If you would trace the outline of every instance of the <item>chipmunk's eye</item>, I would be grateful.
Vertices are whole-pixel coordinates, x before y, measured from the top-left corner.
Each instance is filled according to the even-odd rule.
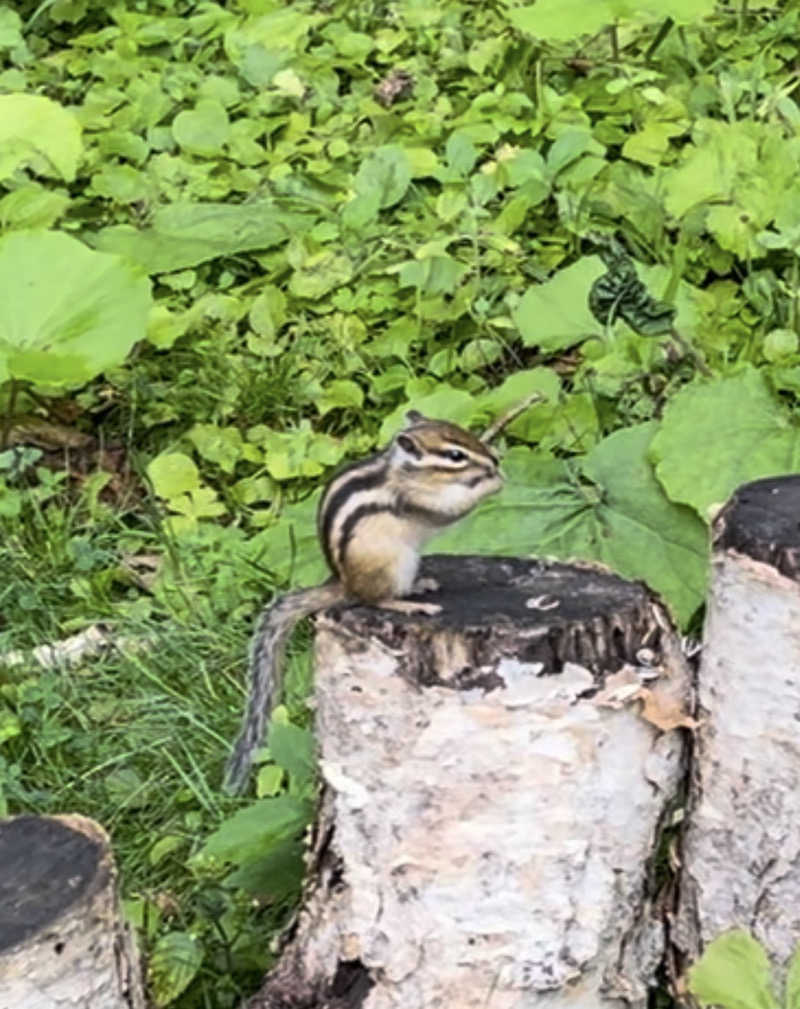
[[[466,454],[460,449],[449,449],[446,454],[449,459],[454,462],[458,462],[465,461],[467,458]]]

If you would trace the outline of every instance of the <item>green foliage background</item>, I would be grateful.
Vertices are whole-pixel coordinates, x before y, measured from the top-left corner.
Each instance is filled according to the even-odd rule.
[[[704,595],[708,512],[744,480],[798,469],[800,160],[799,3],[577,2],[329,2],[147,0],[117,5],[91,0],[0,3],[0,244],[0,381],[5,451],[0,452],[0,559],[6,572],[0,650],[34,647],[103,620],[125,635],[159,640],[157,653],[133,652],[58,674],[27,668],[0,672],[0,781],[7,810],[78,808],[112,826],[131,911],[151,952],[157,1005],[231,1007],[269,963],[267,938],[282,920],[299,872],[300,834],[314,787],[301,759],[309,739],[278,729],[260,775],[258,817],[219,795],[217,785],[241,704],[242,657],[253,613],[275,587],[314,580],[323,570],[313,537],[313,492],[338,464],[382,444],[409,406],[476,427],[535,390],[543,397],[507,431],[507,490],[433,548],[596,558],[660,591],[682,625],[690,625]],[[132,312],[114,354],[68,364],[49,357],[69,336],[47,307],[69,298],[58,256],[5,253],[21,237],[62,249],[65,234],[116,263],[115,283],[144,294],[139,277],[153,281],[149,316],[130,355]],[[650,293],[677,308],[674,332],[642,337],[618,318],[602,327],[588,310],[588,291],[605,269],[597,252],[614,236],[629,250]],[[23,326],[11,308],[27,262],[50,295],[32,299]],[[288,708],[301,726],[305,672],[299,663]],[[22,370],[18,346],[34,334],[25,361],[47,360],[49,370]],[[118,305],[117,288],[101,277],[90,287]]]

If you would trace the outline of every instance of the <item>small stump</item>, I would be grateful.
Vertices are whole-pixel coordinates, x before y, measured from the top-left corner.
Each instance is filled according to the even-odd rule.
[[[785,966],[800,940],[800,621],[800,475],[755,481],[740,488],[715,521],[711,586],[698,688],[699,714],[701,718],[684,848],[677,944],[694,960],[707,942],[731,927],[748,928],[764,945],[777,967]]]
[[[116,876],[107,835],[95,822],[79,816],[48,817],[20,816],[0,821],[0,1008],[5,1009],[87,1009],[141,1009],[144,1003],[137,958],[128,929],[121,919],[115,886]]]
[[[307,898],[278,964],[250,1009],[442,1007],[514,1009],[522,1004],[596,1009],[600,1006],[646,1006],[648,986],[664,949],[663,927],[651,914],[646,892],[647,866],[663,816],[677,792],[683,767],[684,735],[660,729],[640,717],[641,698],[671,726],[682,723],[691,678],[663,611],[644,588],[599,569],[499,558],[441,556],[426,559],[423,574],[438,581],[441,591],[423,598],[444,607],[438,616],[408,616],[367,607],[337,608],[318,620],[316,644],[317,725],[324,789]]]

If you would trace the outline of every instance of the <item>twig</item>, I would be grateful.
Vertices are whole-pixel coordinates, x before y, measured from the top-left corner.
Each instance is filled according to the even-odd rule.
[[[490,442],[512,421],[520,415],[532,405],[536,403],[545,401],[545,397],[539,393],[533,393],[518,404],[512,407],[494,421],[484,432],[479,439],[485,443]]]

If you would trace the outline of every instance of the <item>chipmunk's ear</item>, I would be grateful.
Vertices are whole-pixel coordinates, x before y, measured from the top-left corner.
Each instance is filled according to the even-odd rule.
[[[409,434],[401,432],[396,436],[395,443],[402,453],[415,459],[420,459],[423,453],[416,441],[414,437]]]
[[[421,423],[427,420],[422,414],[415,410],[406,411],[405,420],[409,426]]]

